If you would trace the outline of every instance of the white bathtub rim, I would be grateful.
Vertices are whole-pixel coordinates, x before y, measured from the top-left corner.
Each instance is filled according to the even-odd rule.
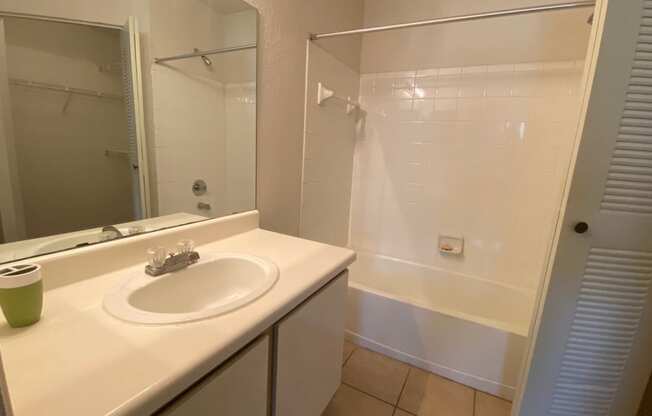
[[[387,298],[416,307],[451,317],[474,323],[480,325],[490,327],[527,338],[529,335],[529,325],[524,327],[508,324],[504,322],[483,317],[463,312],[449,308],[441,307],[434,307],[423,302],[404,296],[400,296],[364,285],[353,280],[349,280],[349,287],[359,290],[369,292],[375,295]]]
[[[377,257],[386,260],[397,262],[403,264],[426,269],[440,273],[456,276],[488,284],[497,286],[517,292],[532,298],[533,303],[536,295],[536,288],[527,288],[515,286],[502,282],[455,271],[451,271],[446,269],[426,264],[386,255],[369,251],[362,250],[351,246],[349,246],[350,249],[355,251],[358,255],[358,260],[361,256],[370,257]]]
[[[449,367],[416,357],[365,337],[350,330],[345,330],[345,339],[359,346],[382,354],[413,366],[430,372],[453,381],[475,389],[507,400],[512,401],[515,395],[515,387],[453,369]]]

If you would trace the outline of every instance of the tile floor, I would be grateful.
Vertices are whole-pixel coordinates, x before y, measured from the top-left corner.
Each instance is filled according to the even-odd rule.
[[[510,416],[511,402],[475,390],[363,348],[358,347],[351,343],[345,342],[344,349],[342,383],[335,395],[322,416]]]

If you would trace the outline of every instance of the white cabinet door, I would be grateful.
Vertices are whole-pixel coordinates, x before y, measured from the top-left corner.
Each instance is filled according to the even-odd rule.
[[[341,378],[341,366],[348,281],[348,272],[345,271],[301,305],[277,325],[277,351],[275,416],[320,416],[339,386]]]
[[[581,140],[563,219],[560,224],[554,260],[546,281],[547,292],[542,304],[529,353],[529,365],[521,398],[515,404],[514,414],[525,416],[553,415],[612,416],[634,416],[652,367],[652,176],[652,0],[603,1],[597,3],[594,34],[603,34],[594,42],[598,50],[590,53],[590,89],[583,106],[584,113]]]
[[[265,335],[248,348],[230,360],[212,374],[178,398],[162,411],[158,415],[171,416],[267,416],[269,407],[269,336]]]

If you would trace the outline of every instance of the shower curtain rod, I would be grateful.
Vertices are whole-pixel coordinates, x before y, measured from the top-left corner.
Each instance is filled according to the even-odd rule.
[[[198,50],[194,52],[160,58],[155,58],[154,61],[155,63],[159,63],[167,61],[177,60],[203,56],[223,53],[243,50],[252,49],[257,47],[256,43],[251,43],[242,45],[217,49],[207,50]]]
[[[521,8],[501,10],[498,11],[456,16],[432,19],[414,22],[350,30],[338,32],[315,34],[310,34],[310,40],[316,40],[320,39],[350,35],[371,33],[385,31],[449,23],[478,20],[488,18],[509,16],[522,15],[542,12],[563,10],[588,7],[595,7],[595,1],[580,1],[576,2],[551,4]]]

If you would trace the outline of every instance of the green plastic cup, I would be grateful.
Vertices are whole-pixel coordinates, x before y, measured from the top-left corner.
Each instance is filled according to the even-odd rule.
[[[43,285],[41,275],[41,269],[39,265],[21,265],[10,267],[0,270],[0,306],[8,324],[12,327],[16,328],[23,327],[34,324],[40,320],[42,312],[43,300]]]

